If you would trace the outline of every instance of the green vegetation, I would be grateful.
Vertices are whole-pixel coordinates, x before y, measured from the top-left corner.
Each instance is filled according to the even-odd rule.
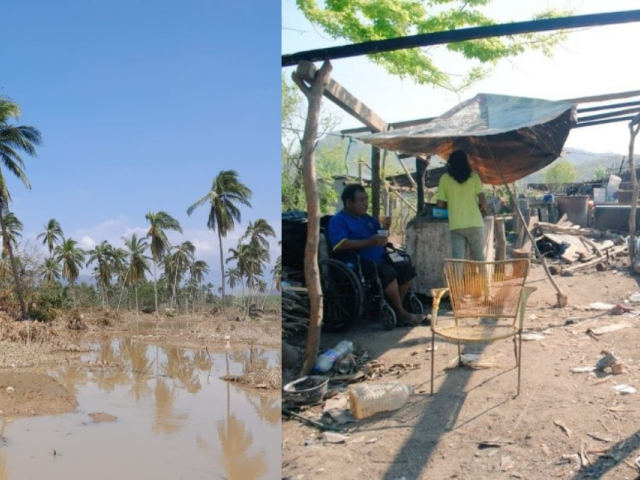
[[[393,1],[387,0],[351,0],[319,2],[315,0],[295,0],[298,8],[312,24],[319,27],[333,39],[339,39],[354,43],[468,28],[496,24],[493,20],[482,13],[481,8],[492,0],[433,0],[425,2],[410,0]],[[550,57],[553,48],[565,38],[565,34],[555,32],[542,34],[525,34],[513,36],[487,38],[427,48],[408,49],[369,55],[370,60],[384,67],[389,73],[411,79],[420,84],[432,85],[454,91],[459,91],[486,77],[499,60],[513,58],[529,50],[537,50]],[[462,71],[451,72],[436,66],[433,53],[445,49],[449,57],[453,56]],[[549,9],[533,15],[533,19],[551,18],[571,14],[567,11]]]
[[[551,193],[555,193],[561,190],[563,186],[569,183],[575,182],[578,176],[576,167],[569,161],[565,159],[561,159],[555,161],[543,174],[545,183],[547,184],[548,189]]]

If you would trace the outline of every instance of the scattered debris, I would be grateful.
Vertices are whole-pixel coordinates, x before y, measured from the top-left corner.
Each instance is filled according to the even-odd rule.
[[[614,440],[610,438],[598,433],[587,433],[587,435],[596,440],[604,442],[611,442]]]
[[[326,442],[334,444],[345,443],[350,437],[341,434],[330,432],[324,432],[324,439]]]
[[[522,340],[525,341],[534,341],[541,340],[545,339],[545,335],[541,334],[529,333],[524,333],[526,334],[522,334]]]
[[[592,335],[599,336],[597,335],[602,335],[606,333],[610,333],[619,330],[629,327],[629,325],[621,323],[619,324],[614,324],[600,327],[596,328],[591,328],[587,329],[586,333]]]
[[[612,387],[614,389],[619,393],[622,395],[628,394],[632,394],[637,393],[637,391],[634,387],[627,385],[621,384],[623,385],[616,385]]]
[[[553,422],[555,423],[554,424],[562,429],[563,432],[569,437],[571,437],[572,434],[571,431],[562,421],[557,420]]]

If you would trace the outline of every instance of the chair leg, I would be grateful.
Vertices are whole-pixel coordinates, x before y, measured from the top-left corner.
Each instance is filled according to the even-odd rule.
[[[463,364],[461,357],[461,346],[460,341],[457,342],[458,352],[458,366],[462,366]]]
[[[516,336],[514,336],[513,339],[514,353],[516,364],[517,366],[518,364],[518,350]]]
[[[435,335],[432,331],[431,352],[431,388],[430,395],[433,396],[434,371],[434,360],[435,340]]]

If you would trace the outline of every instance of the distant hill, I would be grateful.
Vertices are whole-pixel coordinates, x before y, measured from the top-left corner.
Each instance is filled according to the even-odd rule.
[[[579,177],[575,180],[580,182],[594,179],[594,175],[597,168],[601,167],[618,170],[623,162],[626,166],[626,156],[617,153],[607,152],[596,153],[572,148],[568,148],[563,151],[561,158],[567,159],[577,167]],[[327,136],[319,142],[318,149],[331,148],[343,152],[345,168],[338,174],[358,176],[358,159],[363,158],[366,163],[370,165],[371,146],[354,139],[350,143],[348,137],[341,137],[338,132]],[[386,171],[387,175],[402,173],[403,169],[397,161],[395,153],[388,153],[386,164]],[[544,169],[523,179],[524,183],[543,183]],[[435,157],[428,168],[436,168],[444,165],[440,158]],[[409,159],[404,163],[410,171],[415,171],[415,163]],[[370,170],[365,166],[362,170],[363,178],[370,179]],[[552,167],[553,162],[548,168]],[[637,159],[636,163],[640,163]]]

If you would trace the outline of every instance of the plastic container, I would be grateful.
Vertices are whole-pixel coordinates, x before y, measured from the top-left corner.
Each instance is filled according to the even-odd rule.
[[[337,344],[334,348],[326,351],[318,356],[312,372],[316,373],[325,373],[331,370],[335,364],[337,362],[353,351],[353,343],[347,340],[343,340]]]
[[[413,391],[412,387],[399,383],[382,384],[370,385],[364,384],[349,391],[350,408],[352,413],[356,419],[361,419],[369,417],[377,413],[396,410],[403,407]]]

